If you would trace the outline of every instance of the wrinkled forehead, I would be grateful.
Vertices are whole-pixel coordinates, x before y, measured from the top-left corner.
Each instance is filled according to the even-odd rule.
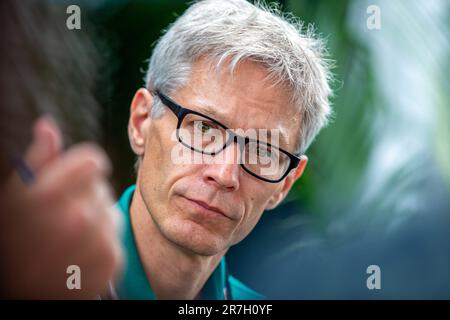
[[[215,119],[232,129],[248,130],[253,129],[264,129],[272,134],[278,132],[281,147],[293,152],[297,147],[301,117],[297,107],[292,101],[291,91],[287,86],[273,78],[262,64],[247,60],[241,61],[232,71],[226,61],[219,66],[207,59],[200,59],[193,64],[191,76],[186,86],[174,94],[178,102],[186,107],[203,113]]]

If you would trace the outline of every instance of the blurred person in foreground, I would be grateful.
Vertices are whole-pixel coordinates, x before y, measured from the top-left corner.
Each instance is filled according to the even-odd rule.
[[[118,274],[122,261],[122,250],[119,235],[118,214],[109,185],[110,163],[103,151],[94,143],[78,143],[84,140],[95,140],[97,129],[97,103],[91,92],[94,80],[95,61],[91,44],[79,34],[68,31],[65,25],[65,7],[41,1],[2,1],[0,5],[1,45],[0,188],[0,298],[32,299],[95,298],[107,290],[109,284]],[[69,275],[67,271],[72,264],[80,267],[81,289],[69,290],[67,283]]]
[[[125,219],[126,268],[123,277],[114,287],[115,297],[126,299],[256,299],[264,297],[228,274],[225,259],[227,250],[245,238],[258,222],[264,210],[273,209],[285,198],[295,181],[301,177],[307,163],[306,150],[330,116],[330,73],[322,41],[314,37],[310,28],[304,29],[300,21],[281,15],[277,9],[241,0],[224,1],[208,0],[196,2],[172,24],[158,42],[150,59],[145,86],[137,91],[131,104],[128,132],[131,147],[138,158],[136,183],[124,192],[118,204]],[[271,137],[262,133],[271,131]],[[202,161],[193,161],[199,155]],[[278,134],[279,139],[271,139]]]

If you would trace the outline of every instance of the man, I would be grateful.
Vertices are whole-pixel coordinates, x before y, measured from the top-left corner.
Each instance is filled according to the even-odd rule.
[[[125,217],[126,268],[122,281],[115,287],[118,298],[145,299],[255,299],[263,297],[227,273],[225,255],[228,249],[245,238],[255,226],[264,211],[275,208],[286,196],[294,183],[303,174],[307,161],[305,151],[315,136],[325,124],[330,113],[328,98],[330,94],[328,66],[324,59],[320,41],[313,38],[311,32],[301,33],[301,23],[283,18],[274,10],[242,0],[206,0],[195,3],[173,24],[159,41],[151,57],[145,87],[137,91],[132,102],[128,130],[131,147],[138,158],[136,185],[125,191],[118,204]],[[245,134],[254,130],[257,134],[250,137]],[[200,154],[202,161],[190,161]],[[178,154],[189,155],[180,161]]]

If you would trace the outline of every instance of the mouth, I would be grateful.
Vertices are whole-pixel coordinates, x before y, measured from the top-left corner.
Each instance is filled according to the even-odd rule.
[[[224,211],[214,206],[212,206],[203,201],[194,199],[192,199],[182,196],[182,197],[190,203],[197,210],[195,211],[200,211],[200,212],[215,216],[219,216],[227,218],[227,219],[231,219],[229,216],[224,213]]]

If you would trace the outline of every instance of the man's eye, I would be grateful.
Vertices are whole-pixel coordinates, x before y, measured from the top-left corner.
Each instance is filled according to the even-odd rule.
[[[196,124],[197,129],[199,129],[202,133],[206,133],[212,129],[213,129],[213,127],[207,123],[203,121],[196,121],[195,126]]]
[[[272,155],[270,150],[266,148],[261,147],[257,147],[257,155],[260,157],[271,157]]]

